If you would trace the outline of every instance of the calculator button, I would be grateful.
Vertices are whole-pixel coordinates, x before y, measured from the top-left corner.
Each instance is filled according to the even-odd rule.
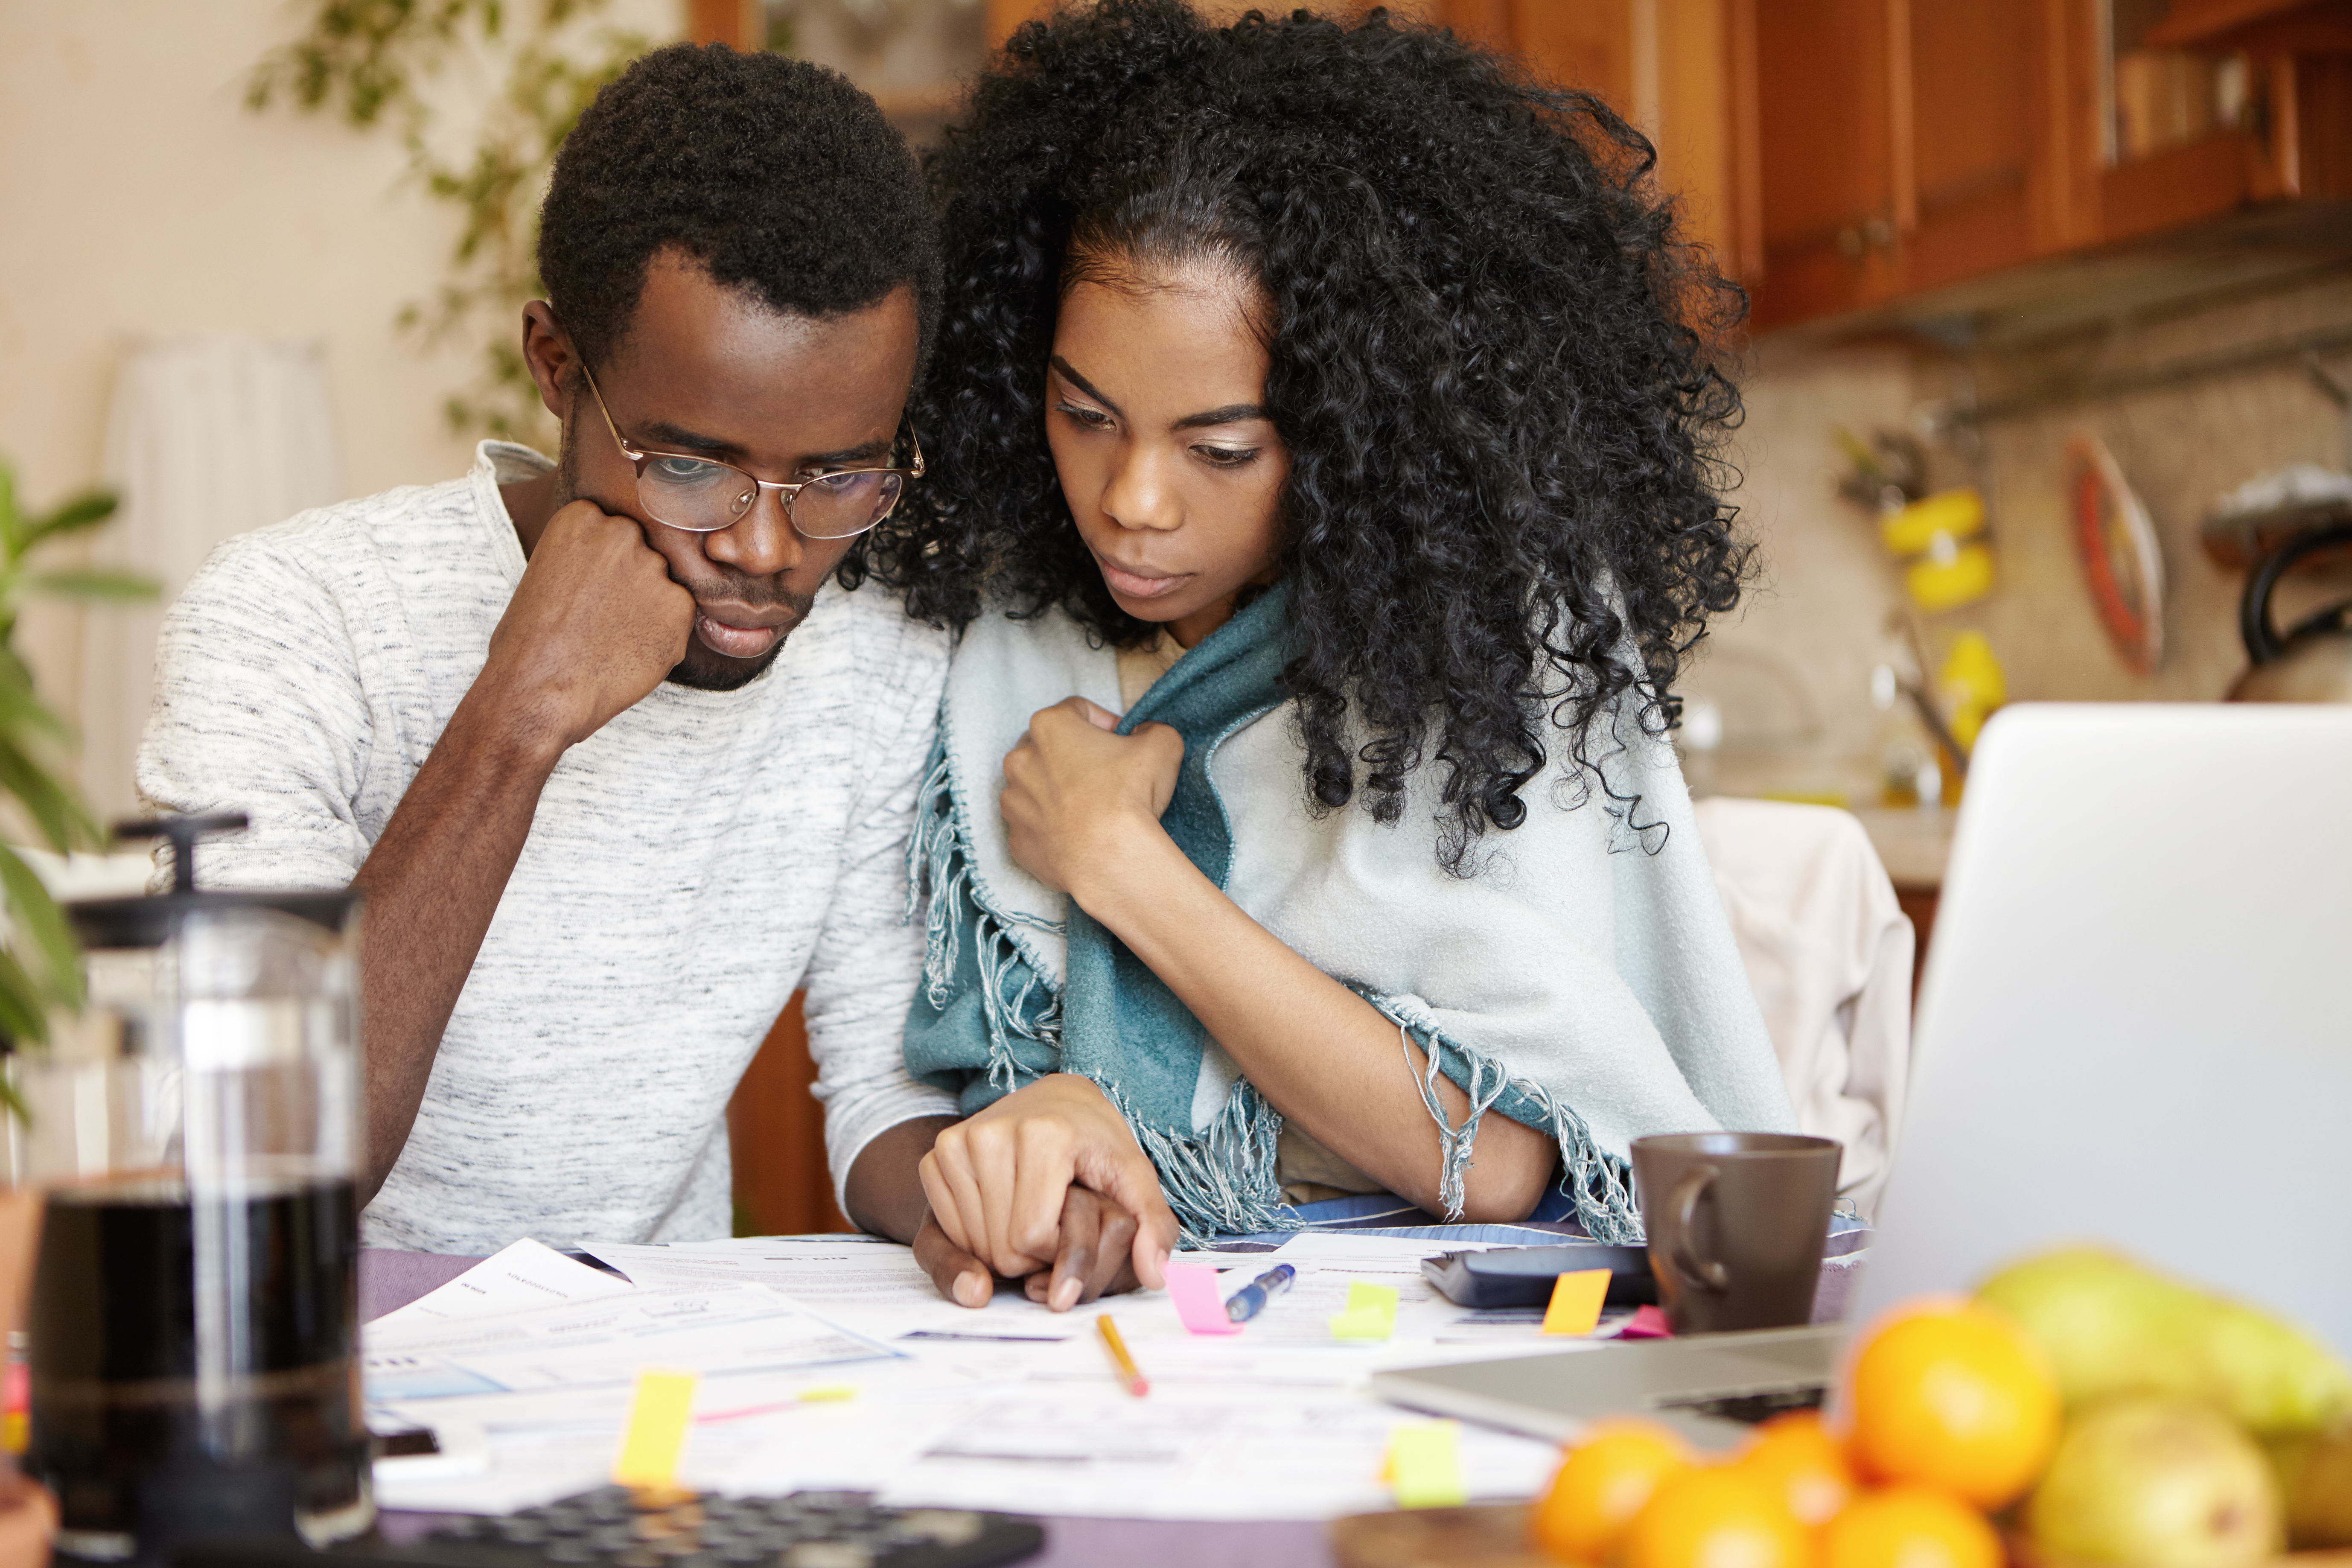
[[[596,1549],[585,1541],[578,1539],[560,1539],[550,1542],[543,1550],[541,1555],[548,1562],[570,1564],[588,1563],[596,1561],[598,1554]]]
[[[867,1546],[860,1542],[842,1541],[806,1541],[790,1549],[781,1559],[787,1568],[871,1568],[876,1556]]]
[[[979,1514],[961,1510],[914,1510],[891,1523],[890,1535],[898,1542],[925,1541],[946,1546],[961,1546],[977,1539],[983,1531],[983,1523]]]

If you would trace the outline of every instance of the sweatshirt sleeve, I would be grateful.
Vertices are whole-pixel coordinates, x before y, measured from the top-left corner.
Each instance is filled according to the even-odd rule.
[[[908,920],[907,845],[946,675],[947,647],[944,636],[910,623],[896,627],[895,658],[883,637],[868,634],[889,673],[867,686],[878,709],[863,760],[866,780],[856,797],[831,903],[803,979],[810,1047],[818,1075],[813,1091],[825,1106],[825,1136],[836,1201],[846,1214],[846,1180],[856,1157],[877,1135],[913,1118],[957,1113],[953,1096],[914,1081],[903,1063],[902,1030],[923,961],[923,931]],[[903,615],[895,599],[887,599],[888,616]]]
[[[196,856],[202,885],[218,888],[341,889],[355,876],[370,848],[356,808],[374,730],[351,640],[333,596],[289,554],[261,538],[247,534],[216,548],[165,616],[158,639],[153,700],[135,764],[139,795],[156,813],[188,814],[241,811],[250,819],[246,832],[206,840]],[[168,851],[159,851],[158,879],[168,879]]]

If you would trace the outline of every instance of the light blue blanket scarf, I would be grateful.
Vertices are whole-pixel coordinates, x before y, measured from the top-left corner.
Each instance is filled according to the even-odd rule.
[[[1620,725],[1605,792],[1566,780],[1548,802],[1530,791],[1528,825],[1486,837],[1477,877],[1453,878],[1437,866],[1433,826],[1435,782],[1417,773],[1402,825],[1381,828],[1358,806],[1319,816],[1307,810],[1297,738],[1282,721],[1286,595],[1276,586],[1183,656],[1119,721],[1120,733],[1156,721],[1181,733],[1186,752],[1162,826],[1192,863],[1266,927],[1397,1024],[1426,1056],[1419,1090],[1442,1135],[1441,1201],[1456,1218],[1477,1127],[1489,1110],[1553,1134],[1561,1151],[1560,1192],[1596,1239],[1638,1240],[1625,1145],[1644,1132],[1792,1125],[1779,1074],[1714,889],[1669,750],[1632,724]],[[959,1094],[967,1115],[1043,1074],[1074,1072],[1096,1083],[1126,1117],[1188,1237],[1295,1228],[1276,1170],[1281,1119],[1178,998],[1118,938],[1013,862],[997,805],[1002,762],[1034,710],[1076,693],[1118,710],[1116,658],[1057,612],[1031,621],[988,616],[969,629],[955,658],[909,855],[918,896],[928,893],[926,970],[905,1029],[908,1071]],[[1440,1071],[1468,1097],[1468,1114],[1452,1122],[1436,1089]]]

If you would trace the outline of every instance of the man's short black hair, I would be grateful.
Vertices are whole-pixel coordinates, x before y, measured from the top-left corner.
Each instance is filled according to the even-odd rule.
[[[921,351],[927,355],[938,316],[940,278],[936,220],[915,157],[872,99],[835,71],[783,55],[678,43],[646,54],[598,93],[560,150],[541,213],[537,261],[551,309],[587,362],[601,364],[627,330],[653,257],[671,247],[697,258],[719,284],[751,289],[771,309],[819,318],[871,307],[903,285],[918,302]]]

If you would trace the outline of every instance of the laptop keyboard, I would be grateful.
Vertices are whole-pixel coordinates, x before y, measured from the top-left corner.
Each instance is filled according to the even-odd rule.
[[[1658,1408],[1675,1409],[1748,1425],[1756,1425],[1785,1413],[1822,1408],[1828,1390],[1822,1384],[1810,1384],[1727,1395],[1663,1398],[1655,1402]]]

